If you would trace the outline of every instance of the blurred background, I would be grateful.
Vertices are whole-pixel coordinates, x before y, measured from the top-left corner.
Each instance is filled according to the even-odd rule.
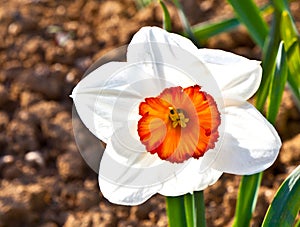
[[[97,174],[91,170],[82,158],[76,146],[72,126],[72,101],[68,96],[90,65],[103,55],[116,48],[129,43],[134,33],[145,25],[162,26],[162,10],[156,1],[147,5],[150,1],[114,0],[0,0],[0,227],[35,226],[51,227],[98,226],[167,226],[167,221],[164,198],[158,194],[142,205],[133,207],[119,206],[110,203],[102,196],[97,183]],[[274,165],[264,173],[252,226],[260,226],[264,214],[276,191],[283,180],[300,162],[300,115],[294,104],[290,91],[285,90],[276,125],[280,135],[284,142],[279,157]],[[231,226],[235,208],[236,198],[240,177],[224,174],[218,182],[205,191],[207,226]],[[251,39],[243,26],[238,26],[234,30],[214,36],[201,44],[206,47],[228,50],[252,59],[261,59],[261,50]],[[234,16],[230,5],[224,0],[185,0],[181,3],[191,25],[204,22],[220,20]],[[174,32],[182,33],[182,27],[175,6],[167,2],[166,4],[170,12]],[[291,2],[291,8],[299,31],[300,25],[300,0]],[[267,1],[257,1],[262,6]]]

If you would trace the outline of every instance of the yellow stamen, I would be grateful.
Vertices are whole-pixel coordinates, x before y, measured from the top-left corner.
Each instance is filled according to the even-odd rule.
[[[169,117],[172,122],[173,129],[174,128],[176,128],[178,124],[179,125],[183,128],[185,128],[186,127],[188,122],[189,122],[189,118],[186,118],[184,114],[181,109],[176,109],[173,107],[169,107]]]

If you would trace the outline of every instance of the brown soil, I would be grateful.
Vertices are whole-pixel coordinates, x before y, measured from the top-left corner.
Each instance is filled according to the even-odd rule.
[[[2,0],[0,6],[0,185],[0,226],[42,226],[46,227],[67,226],[167,226],[167,219],[164,198],[158,194],[141,206],[128,207],[111,204],[102,197],[99,191],[96,174],[87,167],[76,147],[72,130],[72,103],[69,95],[88,67],[98,58],[113,49],[129,43],[133,34],[141,27],[147,25],[161,26],[162,14],[157,3],[139,11],[132,0],[116,1],[92,0],[59,1],[49,0]],[[260,226],[263,216],[277,189],[287,175],[300,163],[300,115],[295,107],[290,93],[285,91],[277,123],[277,128],[284,141],[279,157],[274,165],[265,172],[252,225]],[[240,177],[224,174],[219,182],[205,190],[206,213],[208,226],[231,226]],[[220,48],[238,53],[251,58],[260,59],[261,50],[252,42],[244,28],[240,27],[232,32],[219,35],[209,40],[206,45],[212,48]],[[185,1],[185,8],[192,24],[233,15],[230,8],[224,0],[207,0],[196,3]],[[181,26],[173,6],[169,5],[173,22],[174,31],[181,32]],[[296,12],[300,5],[300,1],[294,1],[291,8]],[[299,26],[300,18],[296,18]]]

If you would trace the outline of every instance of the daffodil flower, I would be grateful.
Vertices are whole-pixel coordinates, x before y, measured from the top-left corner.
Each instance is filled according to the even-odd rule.
[[[144,27],[135,34],[127,49],[127,62],[111,62],[98,67],[79,82],[72,94],[76,109],[83,122],[94,135],[107,144],[101,159],[99,171],[99,186],[104,196],[113,203],[127,205],[141,204],[157,192],[166,196],[177,196],[201,190],[216,182],[223,172],[242,175],[254,174],[268,168],[275,160],[281,146],[280,138],[271,124],[247,101],[257,90],[260,85],[262,70],[258,61],[248,59],[225,51],[209,49],[197,49],[191,41],[179,35],[173,34],[156,27]]]

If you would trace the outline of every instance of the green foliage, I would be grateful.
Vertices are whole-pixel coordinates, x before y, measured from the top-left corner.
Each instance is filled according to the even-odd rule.
[[[299,197],[300,193],[300,166],[298,166],[288,177],[282,184],[276,194],[271,204],[268,209],[262,225],[264,227],[272,227],[276,226],[285,227],[293,226],[296,217],[299,211],[300,205],[300,201]]]
[[[239,25],[240,25],[240,21],[235,17],[234,17],[232,18],[231,18],[216,22],[206,22],[194,25],[192,28],[193,32],[195,36],[200,42],[200,43],[204,43],[207,39],[215,35],[219,34],[223,32],[227,32],[235,28]],[[260,12],[265,15],[269,14],[273,12],[273,7],[268,4],[266,5],[260,9]]]
[[[185,215],[186,214],[187,227],[194,227],[196,223],[196,217],[195,202],[192,194],[188,194],[184,195]]]
[[[276,59],[277,54],[280,42],[280,14],[276,11],[275,10],[273,17],[272,24],[269,35],[267,37],[264,45],[263,52],[263,61],[262,59],[263,74],[261,84],[257,93],[256,98],[256,108],[262,112],[267,98],[269,94],[269,90],[271,81],[272,79],[272,75],[274,75]]]
[[[169,227],[187,227],[186,222],[185,210],[184,197],[182,196],[178,196],[176,197],[166,197],[167,216],[168,216],[169,223]]]
[[[207,39],[213,36],[223,32],[228,31],[234,28],[238,25],[240,24],[237,18],[232,18],[230,19],[224,20],[220,22],[216,23],[208,23],[196,26],[193,27],[193,32],[196,38],[202,42],[203,42]]]
[[[300,218],[296,223],[294,227],[300,227]]]
[[[281,14],[280,34],[281,34],[282,39],[285,43],[285,50],[287,54],[287,62],[290,73],[288,79],[288,81],[292,88],[295,95],[299,100],[300,98],[300,73],[299,75],[300,69],[300,46],[299,35],[296,28],[292,18],[289,13],[288,11],[284,10]]]
[[[272,79],[269,91],[270,92],[269,96],[270,98],[268,107],[267,116],[268,120],[274,124],[275,122],[277,113],[278,113],[284,89],[287,79],[288,72],[286,54],[283,46],[284,46],[283,42],[281,42],[277,54],[275,71]]]
[[[206,225],[205,212],[205,207],[203,191],[197,191],[195,192],[194,193],[195,206],[196,216],[196,226],[203,227],[207,226]]]
[[[206,226],[205,213],[204,199],[203,195],[203,191],[199,191],[192,194],[189,193],[182,196],[172,197],[166,197],[167,207],[167,212],[169,223],[169,227],[194,227],[199,226],[204,227]]]
[[[240,184],[235,214],[233,226],[236,227],[245,226],[249,226],[252,216],[252,214],[255,208],[257,197],[258,192],[260,184],[262,177],[262,173],[258,173],[253,175],[243,177]]]
[[[260,47],[263,47],[264,45],[265,40],[268,34],[268,27],[261,15],[259,9],[252,0],[242,0],[244,1],[236,0],[226,0],[230,3],[238,17],[241,22],[246,26],[248,30],[250,35],[254,40]]]
[[[182,7],[179,1],[180,0],[173,0],[173,2],[176,7],[177,8],[180,19],[183,26],[184,32],[189,39],[198,47],[200,47],[200,46],[197,39],[196,38],[189,23],[187,18],[186,17]]]
[[[162,0],[159,0],[159,2],[163,11],[163,28],[167,31],[171,31],[172,29],[171,20],[169,12],[166,6]]]

